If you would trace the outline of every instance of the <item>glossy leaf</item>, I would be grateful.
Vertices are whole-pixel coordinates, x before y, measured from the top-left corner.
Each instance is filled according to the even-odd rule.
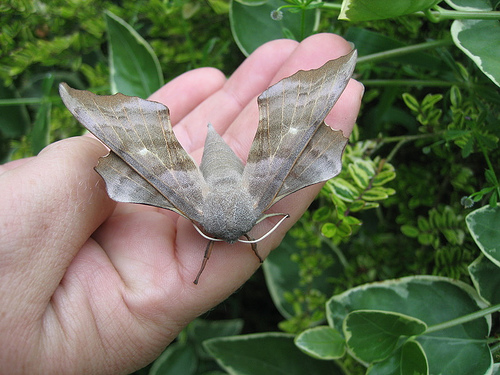
[[[369,363],[382,360],[389,356],[393,351],[398,343],[401,336],[409,336],[418,335],[424,332],[426,328],[425,323],[418,319],[402,314],[391,312],[371,310],[357,310],[348,314],[343,324],[343,331],[351,354],[360,360]]]
[[[417,11],[422,11],[430,8],[442,0],[405,0],[391,1],[391,2],[384,0],[343,0],[340,14],[338,18],[342,20],[349,20],[354,22],[392,18],[413,13]]]
[[[124,20],[110,12],[106,12],[106,16],[108,39],[109,59],[111,74],[110,79],[112,93],[119,92],[126,95],[147,98],[154,92],[163,85],[164,81],[159,62],[154,52],[149,44],[127,23]]]
[[[482,255],[469,265],[468,269],[473,283],[480,296],[491,304],[500,304],[500,268],[483,255]]]
[[[301,352],[294,344],[292,335],[277,333],[264,333],[260,334],[244,335],[232,337],[212,339],[205,342],[205,347],[213,356],[222,368],[230,374],[247,375],[268,375],[285,374],[289,375],[320,374],[340,375],[344,372],[332,361],[323,361],[315,359]]]
[[[446,3],[452,7],[456,10],[463,11],[487,11],[493,9],[492,2],[495,0],[446,0]]]
[[[387,199],[390,195],[394,195],[395,194],[395,190],[391,188],[379,187],[372,187],[364,192],[361,198],[367,201],[377,201]]]
[[[335,180],[331,181],[331,185],[334,187],[335,193],[341,199],[348,202],[351,202],[358,198],[359,195],[358,190],[356,187],[347,181],[341,178],[336,178]]]
[[[491,46],[500,46],[500,22],[497,20],[455,20],[451,27],[451,34],[454,42],[483,72],[487,76],[498,86],[500,86],[500,64],[497,63],[500,61],[500,47],[496,48]]]
[[[409,315],[426,323],[428,327],[464,316],[485,307],[484,303],[473,289],[469,285],[446,278],[429,276],[419,276],[362,285],[335,296],[327,302],[327,318],[331,327],[342,327],[343,321],[350,312],[358,310],[379,310]],[[415,339],[421,344],[427,357],[431,374],[447,374],[456,373],[472,375],[483,374],[490,370],[492,363],[491,355],[486,338],[489,334],[490,326],[490,317],[483,317],[463,324],[421,335]],[[401,374],[401,353],[398,348],[387,359],[370,367],[369,375],[384,375]]]
[[[319,327],[315,327],[302,332],[295,339],[295,345],[304,352],[315,358],[328,360],[329,359],[336,359],[340,358],[344,355],[346,348],[344,339],[338,331],[326,326],[321,326]]]
[[[489,206],[485,206],[468,214],[466,218],[466,224],[475,242],[485,256],[492,261],[495,265],[500,267],[500,206],[491,207]]]
[[[186,375],[190,375],[195,373],[197,365],[197,358],[193,348],[189,346],[178,343],[172,343],[160,356],[153,364],[149,373],[149,375],[176,375],[181,374]]]
[[[189,343],[195,347],[198,357],[205,359],[212,358],[205,350],[202,344],[205,340],[217,337],[233,336],[241,333],[244,324],[243,320],[239,319],[215,320],[210,320],[196,319],[188,325],[184,332],[187,332]]]
[[[371,162],[363,160],[358,160],[348,165],[348,170],[355,183],[361,188],[363,189],[367,188],[371,180],[375,174],[375,171]]]
[[[421,345],[418,341],[410,340],[403,344],[401,352],[401,375],[425,375],[429,374],[429,369],[427,359],[424,351]]]
[[[291,38],[299,40],[312,34],[315,29],[319,16],[318,10],[307,10],[305,14],[304,21],[303,36],[301,25],[302,19],[300,13],[295,13],[285,12],[282,19],[278,21],[271,18],[271,12],[275,10],[280,6],[288,4],[284,1],[280,0],[270,0],[261,5],[256,5],[249,6],[236,1],[232,2],[230,10],[230,19],[232,34],[240,50],[247,56],[260,46],[269,41],[284,38]]]

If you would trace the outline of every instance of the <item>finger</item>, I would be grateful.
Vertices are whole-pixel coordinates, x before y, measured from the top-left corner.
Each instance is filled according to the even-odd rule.
[[[2,287],[0,293],[8,291],[9,295],[16,296],[16,300],[6,304],[10,311],[19,311],[16,307],[24,303],[29,303],[31,307],[28,311],[38,307],[43,310],[60,281],[74,256],[94,231],[111,213],[115,204],[108,197],[101,179],[93,169],[99,157],[106,153],[104,146],[98,141],[89,137],[75,137],[48,146],[36,157],[0,175],[0,195],[3,200],[0,206],[0,236],[2,240],[0,246],[1,258],[8,261],[1,262],[0,281]]]
[[[176,127],[176,133],[180,141],[186,149],[198,162],[201,157],[201,149],[204,144],[208,123],[211,123],[219,134],[223,134],[229,126],[246,106],[250,103],[254,104],[255,97],[267,88],[271,80],[298,43],[290,40],[276,40],[259,48],[243,62],[239,68],[234,72],[221,89],[216,92],[204,101],[191,113],[180,121]],[[192,152],[198,150],[197,154]]]
[[[352,48],[350,44],[342,38],[333,34],[318,34],[308,38],[298,46],[289,57],[269,80],[266,88],[277,82],[283,78],[291,75],[300,70],[308,70],[317,68],[321,66],[326,62],[344,55],[350,52]],[[245,160],[251,145],[258,123],[258,108],[256,100],[245,108],[224,135],[224,137],[231,146],[238,156]],[[327,118],[335,129],[336,119],[336,111]],[[346,135],[351,133],[353,121],[350,128],[343,129]],[[359,95],[355,94],[356,98],[359,99]],[[354,119],[357,114],[357,110],[354,114]]]
[[[178,122],[200,104],[204,100],[222,87],[226,81],[224,74],[215,68],[200,68],[185,73],[175,78],[150,96],[149,100],[157,101],[166,105],[170,110],[171,121],[174,126]]]

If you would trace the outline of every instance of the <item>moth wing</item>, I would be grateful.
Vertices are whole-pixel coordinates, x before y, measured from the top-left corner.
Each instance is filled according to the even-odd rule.
[[[338,175],[342,168],[342,155],[348,140],[340,130],[333,130],[323,122],[295,163],[285,180],[278,193],[270,204],[273,204],[288,195],[307,186],[328,180]]]
[[[193,160],[182,147],[174,135],[170,122],[168,108],[159,103],[120,94],[109,96],[99,96],[84,90],[73,89],[63,82],[60,86],[60,94],[66,106],[79,121],[111,150],[110,154],[100,160],[96,170],[105,180],[108,192],[111,198],[120,202],[140,203],[165,208],[176,212],[195,222],[201,221],[201,210],[205,187],[205,183],[202,176]]]
[[[255,198],[255,205],[262,212],[285,196],[305,187],[331,178],[339,173],[341,166],[341,155],[347,141],[340,131],[334,131],[325,124],[324,120],[345,88],[352,74],[356,61],[356,50],[347,55],[328,62],[316,70],[300,71],[270,87],[258,97],[259,113],[259,125],[248,157],[243,176],[244,185]]]

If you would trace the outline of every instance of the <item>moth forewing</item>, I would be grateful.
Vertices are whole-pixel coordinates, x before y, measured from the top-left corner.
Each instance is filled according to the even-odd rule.
[[[344,90],[354,70],[356,59],[356,50],[347,55],[328,62],[319,68],[307,71],[300,71],[272,86],[259,97],[259,124],[243,175],[244,183],[256,198],[256,207],[263,212],[283,197],[307,186],[327,180],[337,175],[340,169],[342,152],[347,141],[340,130],[336,132],[324,125],[324,120]],[[308,170],[307,175],[302,172]]]

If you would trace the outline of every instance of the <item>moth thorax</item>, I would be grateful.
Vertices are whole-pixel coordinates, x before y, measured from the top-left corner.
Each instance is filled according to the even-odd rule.
[[[230,191],[226,190],[217,192],[217,191],[209,193],[206,198],[203,209],[203,222],[201,224],[205,232],[212,237],[221,239],[229,243],[234,243],[243,235],[249,232],[253,227],[259,217],[253,208],[252,198],[247,192],[236,189]]]

